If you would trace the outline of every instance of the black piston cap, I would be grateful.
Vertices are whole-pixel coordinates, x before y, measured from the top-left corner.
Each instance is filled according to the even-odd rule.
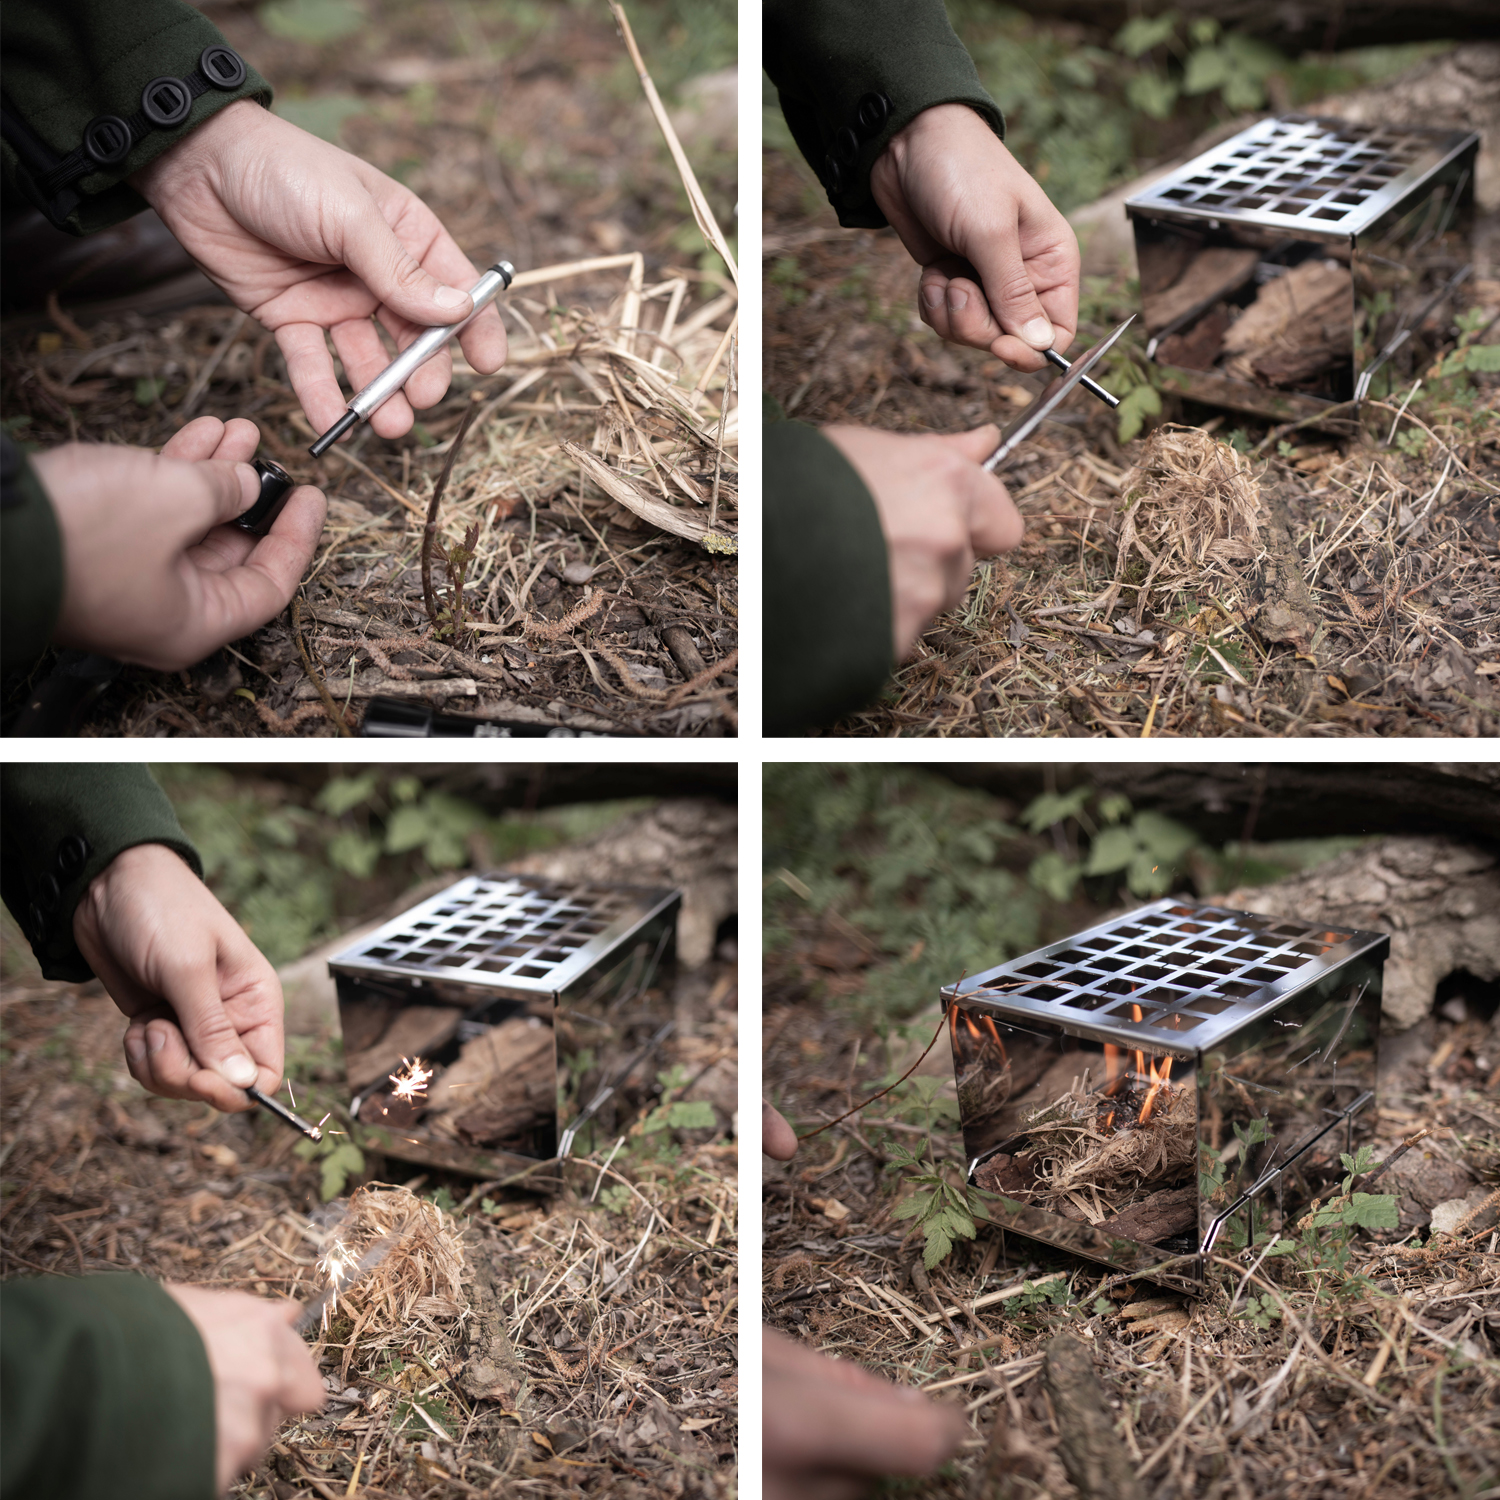
[[[295,482],[284,469],[273,461],[258,458],[252,463],[260,478],[260,492],[256,502],[234,519],[233,524],[245,530],[261,536],[266,534],[284,506]]]

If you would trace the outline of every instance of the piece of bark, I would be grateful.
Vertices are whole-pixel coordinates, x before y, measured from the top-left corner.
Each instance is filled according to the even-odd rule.
[[[1262,484],[1262,519],[1258,529],[1261,553],[1252,590],[1258,607],[1254,617],[1255,627],[1264,640],[1293,643],[1300,652],[1309,653],[1323,621],[1305,581],[1300,556],[1291,538],[1291,523],[1285,495],[1273,485]]]
[[[1153,1244],[1192,1227],[1197,1217],[1197,1189],[1191,1185],[1183,1188],[1161,1190],[1101,1221],[1097,1226],[1101,1231],[1133,1239],[1142,1243]]]
[[[1199,251],[1171,286],[1143,298],[1143,316],[1147,331],[1155,333],[1208,307],[1229,295],[1250,280],[1260,257],[1257,250],[1215,246]]]
[[[431,1087],[428,1104],[428,1121],[443,1135],[461,1138],[472,1144],[493,1144],[523,1135],[555,1118],[557,1081],[555,1036],[552,1027],[518,1017],[502,1022],[464,1044],[459,1057]]]
[[[1034,1158],[1025,1154],[1012,1156],[1006,1153],[996,1153],[979,1166],[975,1173],[975,1181],[980,1188],[991,1193],[1012,1196],[1029,1193],[1037,1179],[1037,1169]]]
[[[1060,1437],[1059,1456],[1081,1500],[1145,1500],[1145,1490],[1114,1427],[1104,1391],[1086,1346],[1070,1334],[1060,1333],[1048,1344],[1044,1361],[1044,1377],[1057,1422]]]
[[[661,629],[660,636],[685,680],[691,680],[707,670],[707,665],[694,643],[688,630],[680,624],[670,624]]]
[[[1235,314],[1228,305],[1221,303],[1212,308],[1188,328],[1161,340],[1156,356],[1159,363],[1203,371],[1210,370],[1222,352],[1224,335],[1234,319]]]
[[[1352,355],[1353,319],[1352,278],[1349,269],[1336,261],[1308,260],[1264,284],[1254,301],[1227,330],[1222,344],[1227,358],[1223,368],[1232,378],[1264,384],[1284,385],[1305,379]]]
[[[455,1007],[414,1005],[400,1008],[377,1040],[358,1051],[346,1054],[346,1070],[351,1089],[359,1092],[399,1069],[404,1059],[435,1052],[452,1038],[463,1015],[462,1010]]]

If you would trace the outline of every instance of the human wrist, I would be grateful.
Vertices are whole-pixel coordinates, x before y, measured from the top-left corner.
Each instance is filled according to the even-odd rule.
[[[73,926],[75,940],[81,948],[100,942],[102,928],[108,908],[120,894],[147,889],[159,883],[162,877],[174,878],[183,867],[196,877],[191,866],[177,851],[165,843],[142,842],[123,849],[87,884],[74,909]]]
[[[256,130],[267,116],[267,111],[253,99],[239,99],[219,110],[201,125],[169,147],[127,180],[156,209],[163,201],[194,182],[217,177],[229,147],[243,141],[247,132]]]

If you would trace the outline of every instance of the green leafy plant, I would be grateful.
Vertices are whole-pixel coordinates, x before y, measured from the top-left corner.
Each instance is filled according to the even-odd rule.
[[[683,1101],[678,1097],[689,1083],[689,1076],[679,1064],[656,1075],[662,1090],[661,1101],[642,1121],[639,1128],[641,1135],[649,1136],[671,1129],[700,1129],[717,1127],[717,1120],[712,1105],[703,1100]]]
[[[909,1173],[901,1185],[912,1191],[895,1206],[893,1217],[903,1220],[913,1220],[924,1236],[923,1264],[930,1271],[949,1255],[957,1239],[975,1239],[977,1232],[976,1217],[984,1213],[984,1197],[978,1190],[952,1184],[939,1167],[928,1162],[924,1157],[897,1146],[893,1148],[888,1169]]]
[[[1196,833],[1151,809],[1133,814],[1128,799],[1116,793],[1100,797],[1095,808],[1096,820],[1086,811],[1093,791],[1086,785],[1062,794],[1042,793],[1022,812],[1022,822],[1037,833],[1073,820],[1091,839],[1086,859],[1080,859],[1070,850],[1056,849],[1038,854],[1029,871],[1030,882],[1056,899],[1067,899],[1082,877],[1123,874],[1130,893],[1140,896],[1159,896],[1170,889],[1188,853],[1199,845]]]
[[[294,1148],[294,1154],[304,1161],[317,1161],[320,1165],[320,1196],[325,1202],[341,1196],[351,1178],[365,1171],[365,1158],[359,1147],[345,1135],[334,1135],[326,1131],[321,1141],[305,1139]]]

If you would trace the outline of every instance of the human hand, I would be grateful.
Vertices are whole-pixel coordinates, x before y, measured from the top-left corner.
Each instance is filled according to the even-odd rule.
[[[130,1023],[123,1039],[129,1071],[147,1090],[164,1097],[201,1100],[226,1113],[254,1107],[241,1089],[252,1084],[271,1094],[279,1087],[284,1059],[282,989],[274,969],[217,899],[177,854],[162,844],[142,844],[123,851],[96,877],[75,909],[72,930],[81,953]]]
[[[367,163],[271,114],[250,100],[229,104],[130,179],[189,253],[235,304],[276,334],[295,393],[316,433],[327,431],[347,407],[325,341],[326,329],[356,392],[390,362],[371,315],[403,349],[429,326],[459,322],[473,310],[467,290],[480,276],[433,213],[409,190]],[[453,361],[445,348],[413,373],[405,388],[372,415],[370,424],[382,438],[400,437],[413,426],[413,410],[434,406],[447,391]],[[508,347],[498,311],[491,305],[462,334],[459,342],[472,368],[488,375],[503,365]]]
[[[945,340],[986,349],[1017,370],[1033,372],[1045,366],[1040,352],[1054,347],[1065,353],[1076,334],[1081,261],[1075,234],[1068,222],[975,110],[961,104],[945,104],[926,110],[895,136],[873,166],[870,184],[875,201],[923,271],[919,288],[919,316]]]
[[[1021,540],[1025,526],[1004,485],[980,466],[1000,441],[997,428],[987,425],[969,432],[943,436],[897,434],[849,426],[832,426],[822,429],[860,474],[875,500],[887,544],[891,575],[895,659],[904,661],[933,617],[963,600],[976,557],[1012,550]]]
[[[258,446],[258,429],[249,421],[202,417],[184,427],[157,453],[118,445],[69,444],[35,456],[32,462],[51,498],[62,535],[65,564],[64,598],[53,642],[162,670],[185,668],[270,620],[286,606],[313,555],[327,509],[322,493],[309,485],[296,489],[264,539],[227,523],[255,502],[260,482],[247,461]]]
[[[780,1113],[763,1100],[763,1152],[779,1162],[792,1159],[796,1153],[798,1142],[792,1127]]]
[[[969,1430],[961,1415],[908,1387],[893,1385],[850,1362],[825,1357],[768,1328],[764,1330],[763,1445],[763,1493],[767,1500],[848,1500],[866,1493],[879,1476],[923,1476],[932,1474],[955,1453]]]
[[[212,1291],[199,1286],[167,1283],[164,1288],[192,1319],[204,1342],[214,1382],[216,1433],[216,1488],[222,1495],[237,1478],[257,1464],[284,1418],[321,1408],[326,1398],[323,1383],[309,1349],[291,1327],[302,1310],[297,1303],[273,1301],[234,1291]]]

